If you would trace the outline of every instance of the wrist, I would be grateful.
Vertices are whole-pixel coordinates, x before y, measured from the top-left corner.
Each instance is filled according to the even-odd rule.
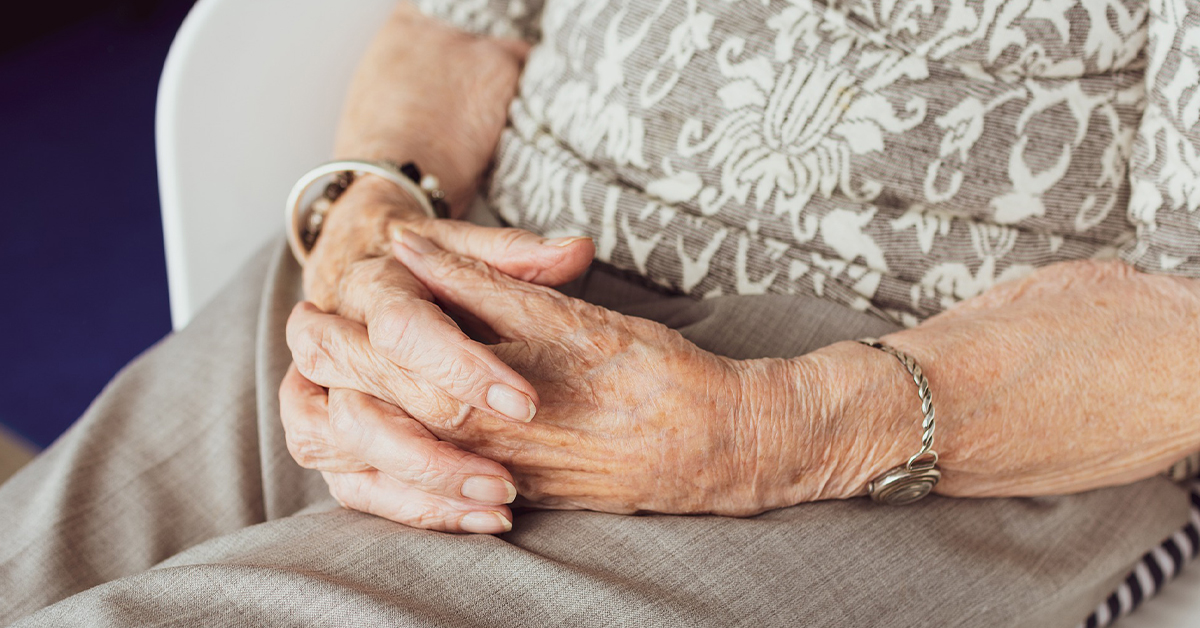
[[[319,237],[304,268],[303,284],[306,297],[324,311],[336,311],[338,306],[338,288],[342,278],[350,267],[360,260],[390,255],[390,226],[398,220],[424,219],[425,214],[418,201],[389,181],[368,174],[356,179],[338,199],[330,209]]]
[[[822,362],[828,380],[835,381],[836,414],[841,424],[852,426],[853,440],[845,448],[853,453],[842,462],[843,472],[858,495],[866,495],[868,485],[891,469],[903,464],[921,450],[922,422],[921,402],[913,379],[902,363],[890,354],[854,341],[844,341],[817,351],[814,357]]]
[[[840,342],[797,358],[747,361],[743,373],[743,402],[740,407],[749,412],[741,420],[759,423],[757,432],[766,438],[758,440],[756,464],[772,470],[758,478],[757,493],[767,499],[763,509],[776,508],[827,499],[843,499],[866,494],[867,485],[882,473],[903,462],[920,448],[920,417],[913,389],[895,360],[877,350],[852,342]]]
[[[419,167],[422,173],[436,175],[451,211],[451,217],[460,217],[465,213],[478,187],[478,182],[467,170],[466,165],[443,150],[436,150],[441,145],[435,140],[413,140],[399,141],[381,136],[374,139],[359,141],[339,141],[335,149],[335,159],[378,161],[388,161],[398,164],[413,162]]]

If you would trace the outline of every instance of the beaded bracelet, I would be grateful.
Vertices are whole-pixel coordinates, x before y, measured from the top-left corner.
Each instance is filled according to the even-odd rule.
[[[297,261],[303,266],[318,238],[328,213],[334,203],[358,177],[369,174],[381,177],[400,187],[414,198],[430,218],[447,218],[449,213],[444,193],[436,176],[427,174],[423,176],[415,163],[410,162],[400,165],[387,161],[340,160],[321,165],[302,176],[293,187],[285,207],[289,245]]]

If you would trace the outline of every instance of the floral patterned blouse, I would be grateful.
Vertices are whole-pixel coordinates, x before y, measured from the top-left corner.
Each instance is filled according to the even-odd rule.
[[[429,0],[424,8],[474,31],[536,40],[500,146],[487,198],[508,223],[549,235],[584,234],[596,238],[598,259],[697,298],[725,294],[814,294],[909,325],[1036,267],[1071,259],[1119,257],[1145,271],[1200,276],[1200,4],[1182,0],[829,0],[456,0]]]

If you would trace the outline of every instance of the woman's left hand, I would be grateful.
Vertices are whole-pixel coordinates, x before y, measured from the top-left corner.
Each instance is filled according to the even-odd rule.
[[[542,507],[628,513],[639,511],[744,515],[815,499],[845,497],[858,492],[875,469],[844,461],[886,459],[887,452],[855,452],[864,448],[865,434],[838,428],[819,375],[803,360],[730,360],[702,350],[662,324],[617,313],[502,274],[482,263],[447,252],[409,231],[396,248],[399,259],[449,308],[473,314],[504,341],[490,348],[537,389],[543,405],[532,424],[516,424],[472,411],[458,421],[426,415],[385,383],[404,380],[385,360],[361,360],[371,349],[364,328],[350,321],[309,308],[297,309],[293,325],[321,327],[321,333],[297,333],[307,344],[320,339],[339,339],[326,346],[294,345],[297,362],[306,364],[305,373],[320,386],[355,389],[399,405],[440,439],[507,466],[525,503]],[[394,438],[382,424],[386,416],[360,416],[352,434],[331,426],[341,456],[380,468],[389,450],[404,451],[403,434]],[[386,495],[338,495],[348,506],[388,517],[392,501]]]

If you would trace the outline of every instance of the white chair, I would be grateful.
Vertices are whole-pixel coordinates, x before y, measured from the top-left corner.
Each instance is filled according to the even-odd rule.
[[[156,130],[160,189],[173,326],[180,330],[269,237],[282,233],[284,201],[294,181],[310,168],[331,157],[334,126],[355,65],[382,20],[394,5],[394,0],[200,0],[186,19],[168,55],[159,92]]]
[[[284,201],[295,179],[330,156],[335,122],[356,61],[395,0],[200,0],[184,23],[170,51],[160,87],[157,126],[158,165],[173,325],[180,330],[267,238],[281,233]],[[1200,565],[1196,565],[1154,600],[1120,624],[1123,628],[1193,628],[1200,625]]]

